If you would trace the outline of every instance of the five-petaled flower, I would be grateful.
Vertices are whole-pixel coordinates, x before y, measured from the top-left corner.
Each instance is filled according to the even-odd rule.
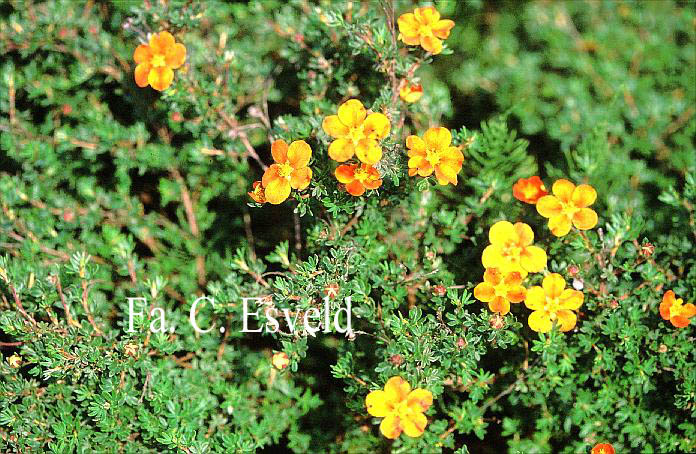
[[[501,273],[497,268],[488,268],[483,275],[484,282],[478,284],[474,289],[474,296],[479,300],[483,302],[487,302],[490,310],[504,315],[508,313],[510,309],[510,303],[518,303],[524,300],[526,295],[526,289],[521,285],[523,278],[519,272],[509,272],[505,274]]]
[[[370,165],[364,164],[352,164],[350,165],[341,165],[336,168],[335,175],[339,182],[345,184],[346,191],[353,196],[360,196],[368,189],[376,189],[380,187],[382,183],[381,177],[378,171]]]
[[[507,221],[499,221],[492,226],[489,231],[489,239],[491,244],[484,249],[482,256],[482,262],[485,268],[498,268],[502,273],[517,272],[524,278],[530,272],[538,272],[545,268],[547,260],[546,252],[539,247],[533,246],[534,234],[530,226],[520,222],[513,224]]]
[[[462,152],[456,147],[451,145],[452,137],[450,131],[443,127],[435,127],[427,130],[422,139],[414,135],[408,136],[406,140],[409,159],[408,164],[410,176],[418,175],[425,177],[429,176],[434,172],[437,179],[441,185],[452,184],[457,185],[457,175],[461,169],[464,159]]]
[[[599,443],[592,448],[591,453],[592,454],[615,454],[615,450],[611,444],[607,443]]]
[[[564,332],[574,328],[577,321],[576,315],[573,311],[579,309],[585,299],[582,292],[572,289],[565,289],[565,279],[559,274],[553,273],[548,275],[543,279],[542,286],[534,286],[528,289],[524,304],[533,311],[529,316],[528,323],[532,330],[543,333],[549,332],[552,328],[554,320],[560,324],[560,330]]]
[[[451,30],[455,24],[452,20],[440,19],[440,13],[432,6],[416,8],[413,13],[407,13],[400,16],[397,20],[400,34],[399,37],[406,45],[421,45],[422,48],[435,55],[441,53],[443,47],[442,40],[447,39]]]
[[[308,186],[312,177],[312,171],[308,166],[312,153],[310,146],[304,140],[293,141],[289,146],[284,140],[277,140],[272,143],[271,152],[275,163],[268,168],[263,175],[262,182],[266,201],[272,204],[280,204],[288,198],[292,189],[303,190]]]
[[[527,179],[523,178],[519,179],[513,186],[513,196],[520,201],[531,204],[536,204],[541,197],[548,195],[548,193],[540,177],[536,176],[533,176]]]
[[[150,39],[148,44],[142,44],[137,47],[133,56],[134,60],[137,65],[135,69],[135,78],[136,84],[140,87],[145,87],[149,85],[154,89],[160,91],[164,90],[170,86],[173,80],[173,69],[177,69],[184,64],[186,57],[186,49],[184,45],[180,43],[176,43],[174,38],[168,31],[164,31],[153,35]]]
[[[423,87],[419,84],[415,84],[407,83],[402,86],[399,93],[400,97],[404,102],[409,103],[414,103],[418,101],[422,97],[423,93]]]
[[[410,384],[398,375],[389,379],[385,385],[384,390],[378,390],[370,392],[365,399],[366,406],[369,414],[376,417],[384,418],[380,425],[380,432],[389,439],[396,439],[403,432],[410,437],[420,437],[424,432],[427,423],[427,419],[424,413],[432,405],[433,399],[431,391],[419,388],[412,390]]]
[[[668,290],[664,295],[661,303],[659,307],[659,311],[662,318],[670,321],[672,325],[678,328],[683,328],[689,325],[690,321],[689,319],[696,314],[696,306],[692,303],[684,304],[683,299],[681,298],[676,298],[674,291]]]
[[[248,195],[256,202],[260,204],[264,204],[266,202],[265,193],[262,182],[260,181],[255,181],[252,185],[252,191],[248,192]]]
[[[553,194],[541,197],[536,204],[537,211],[543,216],[549,218],[548,227],[555,236],[563,236],[569,233],[572,224],[580,230],[587,230],[596,226],[598,219],[596,212],[588,207],[593,204],[598,194],[592,186],[585,184],[577,186],[568,180],[560,179],[553,184],[552,190]]]
[[[368,113],[362,103],[356,99],[350,99],[339,106],[337,114],[328,116],[323,120],[322,127],[325,132],[335,139],[330,145],[328,151],[330,157],[335,161],[344,162],[356,155],[361,162],[368,164],[374,164],[382,158],[382,150],[378,140],[384,139],[390,133],[390,121],[383,113]]]
[[[290,362],[288,355],[284,352],[278,352],[273,355],[271,360],[272,364],[276,369],[281,370],[287,368]]]

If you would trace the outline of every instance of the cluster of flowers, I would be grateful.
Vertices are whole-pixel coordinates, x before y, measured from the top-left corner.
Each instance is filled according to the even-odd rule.
[[[483,250],[482,260],[485,270],[482,282],[475,287],[474,296],[481,301],[487,303],[491,311],[504,315],[510,311],[510,303],[524,302],[526,307],[532,310],[527,322],[532,330],[544,333],[552,329],[554,322],[558,323],[561,331],[569,331],[575,327],[577,320],[576,312],[584,302],[584,296],[580,291],[564,287],[566,283],[561,274],[551,273],[545,276],[541,285],[527,289],[522,284],[529,273],[541,272],[546,266],[547,256],[543,249],[533,245],[534,233],[529,225],[520,222],[513,224],[507,221],[499,221],[490,228],[489,235],[490,245]],[[597,225],[597,214],[588,207],[595,201],[597,194],[591,186],[584,184],[576,186],[570,181],[562,179],[556,181],[552,188],[553,195],[549,195],[542,181],[537,175],[528,179],[520,179],[513,187],[513,197],[526,203],[535,204],[538,212],[549,220],[549,228],[555,236],[565,236],[573,225],[582,231]]]
[[[576,313],[585,298],[580,291],[565,288],[565,281],[560,274],[552,273],[545,276],[541,286],[524,287],[523,282],[528,275],[546,269],[547,253],[534,244],[534,234],[530,226],[521,222],[499,221],[488,230],[490,243],[483,252],[482,261],[485,268],[483,281],[474,288],[474,297],[488,304],[491,311],[504,315],[510,311],[510,303],[524,302],[532,311],[528,319],[530,329],[548,333],[556,322],[563,332],[576,327]],[[329,157],[340,164],[333,173],[349,194],[357,197],[382,185],[381,175],[375,166],[382,158],[382,140],[388,137],[391,127],[390,119],[380,112],[369,112],[358,99],[350,99],[339,106],[336,114],[324,118],[321,129],[333,139],[328,149]],[[589,230],[597,224],[597,213],[590,208],[597,196],[595,189],[586,184],[576,185],[562,178],[554,183],[550,195],[538,176],[519,180],[513,187],[513,196],[523,202],[536,205],[537,212],[548,219],[548,226],[553,235],[561,237],[569,233],[573,225],[580,230]],[[365,399],[368,414],[381,418],[380,431],[387,438],[396,439],[402,432],[411,437],[421,437],[428,422],[425,413],[432,404],[433,396],[430,391],[418,388],[413,390],[408,382],[397,376],[389,379],[383,389],[370,392]],[[313,149],[302,139],[288,144],[282,140],[275,140],[270,148],[274,163],[265,171],[261,181],[254,181],[249,196],[258,203],[279,204],[286,200],[293,189],[301,191],[309,187],[313,172],[309,167]],[[464,159],[460,148],[453,146],[451,132],[442,126],[427,129],[422,138],[413,134],[406,138],[409,176],[429,177],[434,173],[440,185],[455,184]],[[147,44],[140,44],[134,52],[136,85],[161,91],[171,86],[175,70],[185,63],[187,49],[168,32],[163,31],[152,36]],[[398,17],[399,39],[408,45],[419,45],[432,55],[440,54],[454,24],[451,20],[442,19],[435,7],[423,7]],[[686,327],[696,312],[694,304],[685,304],[670,290],[665,294],[659,309],[661,317],[679,328]],[[416,103],[423,95],[422,85],[404,80],[399,87],[399,96],[406,103]],[[291,361],[285,352],[276,352],[270,361],[277,370],[285,370]],[[592,449],[592,454],[614,454],[614,447],[601,442]]]

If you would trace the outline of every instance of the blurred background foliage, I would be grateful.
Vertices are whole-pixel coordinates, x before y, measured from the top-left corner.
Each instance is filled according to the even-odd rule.
[[[434,2],[442,16],[456,21],[445,52],[433,58],[393,42],[388,20],[417,6],[409,2],[157,2],[10,1],[0,4],[0,331],[0,450],[11,452],[395,452],[586,452],[596,441],[608,441],[623,452],[696,452],[696,361],[692,326],[677,332],[656,313],[663,290],[670,288],[687,300],[696,299],[696,179],[696,15],[689,1]],[[516,307],[502,324],[468,293],[484,272],[479,260],[491,223],[501,219],[528,221],[550,257],[548,268],[585,287],[585,305],[575,332],[537,335],[526,327],[526,312]],[[321,120],[351,96],[393,119],[380,168],[386,183],[372,196],[356,200],[338,189],[326,154],[329,138],[321,130]],[[240,334],[241,296],[271,296],[278,307],[312,308],[332,283],[353,300],[355,337]],[[559,176],[592,184],[598,191],[599,228],[587,235],[552,239],[541,217],[511,197],[511,184],[536,173],[549,185]],[[364,395],[396,374],[436,394],[424,437],[386,442],[364,409]],[[246,193],[271,161],[270,140],[306,139],[314,150],[312,186],[303,194],[279,206],[252,204]],[[406,177],[403,139],[437,124],[451,128],[466,157],[457,188]],[[162,94],[134,85],[132,52],[148,33],[168,29],[187,47],[187,64],[176,72],[173,86]],[[149,320],[136,320],[136,333],[127,334],[127,297],[146,296],[150,305],[165,308],[176,333],[148,335]],[[187,322],[191,301],[202,293],[216,297],[217,307],[201,309],[199,324],[215,323],[228,329],[197,336]],[[425,96],[415,105],[393,102],[393,80],[405,77],[421,82]],[[270,366],[271,353],[282,350],[290,356],[292,367],[281,373]]]

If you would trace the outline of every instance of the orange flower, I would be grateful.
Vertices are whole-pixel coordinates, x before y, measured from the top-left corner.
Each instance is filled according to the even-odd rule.
[[[683,299],[679,298],[677,299],[673,291],[669,290],[664,295],[661,303],[659,307],[659,311],[662,318],[671,322],[674,327],[683,328],[689,325],[690,321],[689,319],[696,314],[696,306],[691,303],[683,304]]]
[[[443,46],[441,41],[447,38],[455,24],[452,20],[442,20],[438,11],[432,6],[427,7],[416,8],[413,13],[408,13],[401,15],[398,19],[398,24],[400,33],[399,37],[406,45],[421,45],[422,48],[435,55],[441,53]]]
[[[287,368],[290,363],[288,355],[284,352],[278,352],[273,355],[271,362],[276,369],[281,370]]]
[[[376,417],[384,418],[380,425],[380,432],[389,439],[396,439],[403,432],[410,437],[420,437],[424,432],[427,422],[424,412],[432,405],[433,397],[430,391],[418,388],[412,391],[410,384],[400,377],[396,376],[389,379],[382,390],[371,391],[364,400],[369,414]]]
[[[615,454],[615,451],[612,445],[608,443],[599,443],[592,448],[591,453],[592,454]]]
[[[382,183],[379,172],[375,168],[370,165],[364,164],[354,164],[350,165],[341,165],[336,168],[335,175],[338,181],[346,185],[347,192],[354,196],[360,196],[364,193],[366,189],[376,189],[380,187]]]
[[[379,161],[382,156],[382,150],[378,141],[387,137],[390,131],[390,123],[388,118],[380,113],[372,113],[368,115],[366,109],[360,101],[355,99],[351,99],[339,106],[337,114],[328,116],[323,120],[322,127],[325,132],[335,139],[330,145],[328,152],[332,159],[339,162],[344,162],[357,155],[358,159],[364,163],[372,165]]]
[[[137,65],[135,69],[135,78],[136,84],[140,87],[145,87],[149,84],[154,89],[160,91],[164,90],[170,86],[173,80],[173,69],[177,69],[184,64],[186,57],[186,49],[184,45],[180,43],[176,43],[174,38],[168,31],[163,31],[150,37],[149,44],[142,44],[137,47],[134,53],[133,57]]]
[[[423,87],[419,84],[412,84],[406,83],[400,90],[400,96],[403,101],[407,103],[414,103],[418,101],[422,97],[423,93]]]
[[[560,325],[560,330],[564,332],[574,328],[578,318],[573,311],[579,309],[585,299],[582,292],[572,289],[565,289],[565,281],[560,274],[554,273],[548,275],[543,279],[542,286],[534,286],[528,289],[524,305],[533,310],[528,319],[528,323],[531,329],[537,332],[546,333],[552,329],[553,321],[557,321]]]
[[[266,203],[265,192],[261,181],[255,181],[252,186],[252,191],[247,194],[256,202],[262,204]]]
[[[443,127],[435,127],[427,130],[422,139],[416,135],[407,136],[406,143],[409,159],[408,163],[410,176],[419,175],[425,177],[430,176],[434,171],[439,183],[444,186],[449,183],[457,185],[457,175],[461,169],[464,158],[462,153],[457,147],[451,146],[452,137],[450,131]]]
[[[498,268],[502,273],[515,272],[520,273],[521,277],[526,277],[529,272],[538,272],[545,268],[547,260],[546,252],[539,247],[533,246],[534,234],[530,226],[520,222],[513,224],[507,221],[499,221],[492,226],[489,231],[489,239],[491,244],[484,249],[482,256],[482,263],[485,268]]]
[[[518,303],[524,300],[526,295],[526,289],[521,285],[522,281],[522,275],[518,272],[511,272],[504,274],[500,272],[497,268],[488,268],[483,275],[484,282],[478,284],[474,289],[474,296],[479,300],[483,302],[487,302],[490,310],[504,315],[508,313],[510,309],[510,303]]]
[[[533,176],[527,179],[521,178],[513,185],[513,196],[520,201],[531,204],[536,204],[540,197],[548,195],[548,193],[541,179],[537,176]]]
[[[307,166],[313,153],[310,147],[304,140],[294,141],[288,146],[284,140],[277,140],[272,143],[271,152],[276,163],[270,166],[265,172],[262,179],[266,200],[272,204],[280,204],[288,198],[292,189],[303,190],[308,186],[312,177],[312,170]]]
[[[547,195],[540,198],[536,204],[537,211],[543,216],[549,219],[548,226],[552,233],[558,237],[566,235],[571,230],[571,224],[581,230],[587,230],[596,226],[598,219],[596,212],[588,207],[593,204],[597,196],[596,190],[591,185],[583,184],[576,187],[572,182],[561,178],[554,183],[552,189],[553,195]]]

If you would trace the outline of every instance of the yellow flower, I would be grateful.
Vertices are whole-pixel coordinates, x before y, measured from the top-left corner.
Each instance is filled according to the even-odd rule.
[[[430,176],[434,171],[439,183],[444,186],[449,183],[457,185],[457,175],[461,169],[464,158],[462,153],[457,147],[451,146],[451,133],[447,128],[441,127],[427,129],[422,139],[414,135],[408,136],[406,140],[409,159],[408,163],[410,176],[419,175],[425,177]]]
[[[309,145],[303,140],[295,141],[288,146],[284,140],[276,140],[272,145],[271,152],[276,163],[270,166],[263,175],[262,182],[266,201],[272,204],[280,204],[290,196],[291,188],[302,190],[308,186],[312,177],[312,170],[307,166],[311,157],[312,151]]]
[[[584,296],[582,292],[572,289],[565,289],[565,281],[560,274],[554,273],[545,276],[541,287],[535,286],[528,289],[525,301],[527,307],[533,310],[528,319],[528,324],[532,330],[543,333],[549,332],[552,328],[553,321],[558,321],[561,331],[569,331],[575,327],[577,319],[576,315],[573,311],[579,309],[583,302]]]
[[[330,115],[323,120],[322,127],[325,132],[335,139],[330,145],[328,152],[332,159],[339,162],[344,162],[356,155],[363,163],[373,165],[382,158],[382,150],[378,141],[386,137],[390,131],[390,123],[387,117],[380,113],[372,113],[368,115],[366,109],[360,101],[355,99],[350,99],[338,107],[338,115]]]
[[[137,65],[134,72],[136,84],[140,87],[145,87],[149,85],[154,89],[160,91],[164,90],[170,86],[173,80],[173,69],[177,69],[184,64],[186,57],[186,49],[183,44],[175,42],[175,38],[168,31],[164,31],[153,35],[150,39],[148,44],[142,44],[137,47],[133,56],[134,60]]]
[[[432,405],[433,397],[430,391],[419,388],[412,390],[410,384],[400,377],[396,376],[389,379],[385,385],[384,390],[378,390],[370,392],[365,399],[366,406],[369,414],[376,417],[384,418],[380,425],[380,431],[386,438],[395,439],[403,432],[410,437],[420,437],[424,432],[427,423],[427,419],[424,413]]]
[[[561,178],[553,184],[552,191],[553,195],[549,195],[539,198],[536,205],[538,213],[549,219],[548,226],[552,233],[559,237],[568,234],[572,225],[581,230],[587,230],[596,226],[598,219],[596,212],[588,207],[593,204],[597,196],[596,190],[591,185],[583,184],[576,187],[572,182]]]
[[[504,315],[508,313],[510,309],[510,303],[518,303],[524,300],[526,295],[526,289],[521,285],[522,281],[522,275],[518,272],[510,272],[506,274],[501,273],[497,268],[488,268],[484,274],[484,282],[478,284],[474,289],[474,296],[479,300],[483,302],[487,302],[490,310]]]
[[[281,370],[285,369],[289,366],[290,362],[288,355],[284,352],[278,352],[273,355],[271,360],[272,364],[276,369]]]
[[[16,354],[14,354],[8,358],[7,359],[9,365],[13,368],[18,368],[22,365],[22,360],[20,356]]]
[[[452,20],[442,20],[438,11],[432,6],[416,8],[413,13],[408,13],[401,15],[398,19],[398,24],[400,33],[399,38],[407,45],[420,45],[427,51],[435,55],[442,51],[442,40],[448,38],[451,30],[455,24]]]
[[[517,272],[524,278],[530,272],[538,272],[545,268],[547,260],[546,252],[539,247],[532,245],[534,238],[533,232],[529,225],[520,222],[513,224],[507,221],[499,221],[492,226],[489,231],[489,239],[491,244],[484,249],[482,256],[482,262],[485,268],[498,268],[502,273]]]
[[[414,103],[418,101],[422,97],[423,93],[423,87],[419,84],[414,84],[406,83],[400,90],[399,95],[402,100],[407,103]]]

